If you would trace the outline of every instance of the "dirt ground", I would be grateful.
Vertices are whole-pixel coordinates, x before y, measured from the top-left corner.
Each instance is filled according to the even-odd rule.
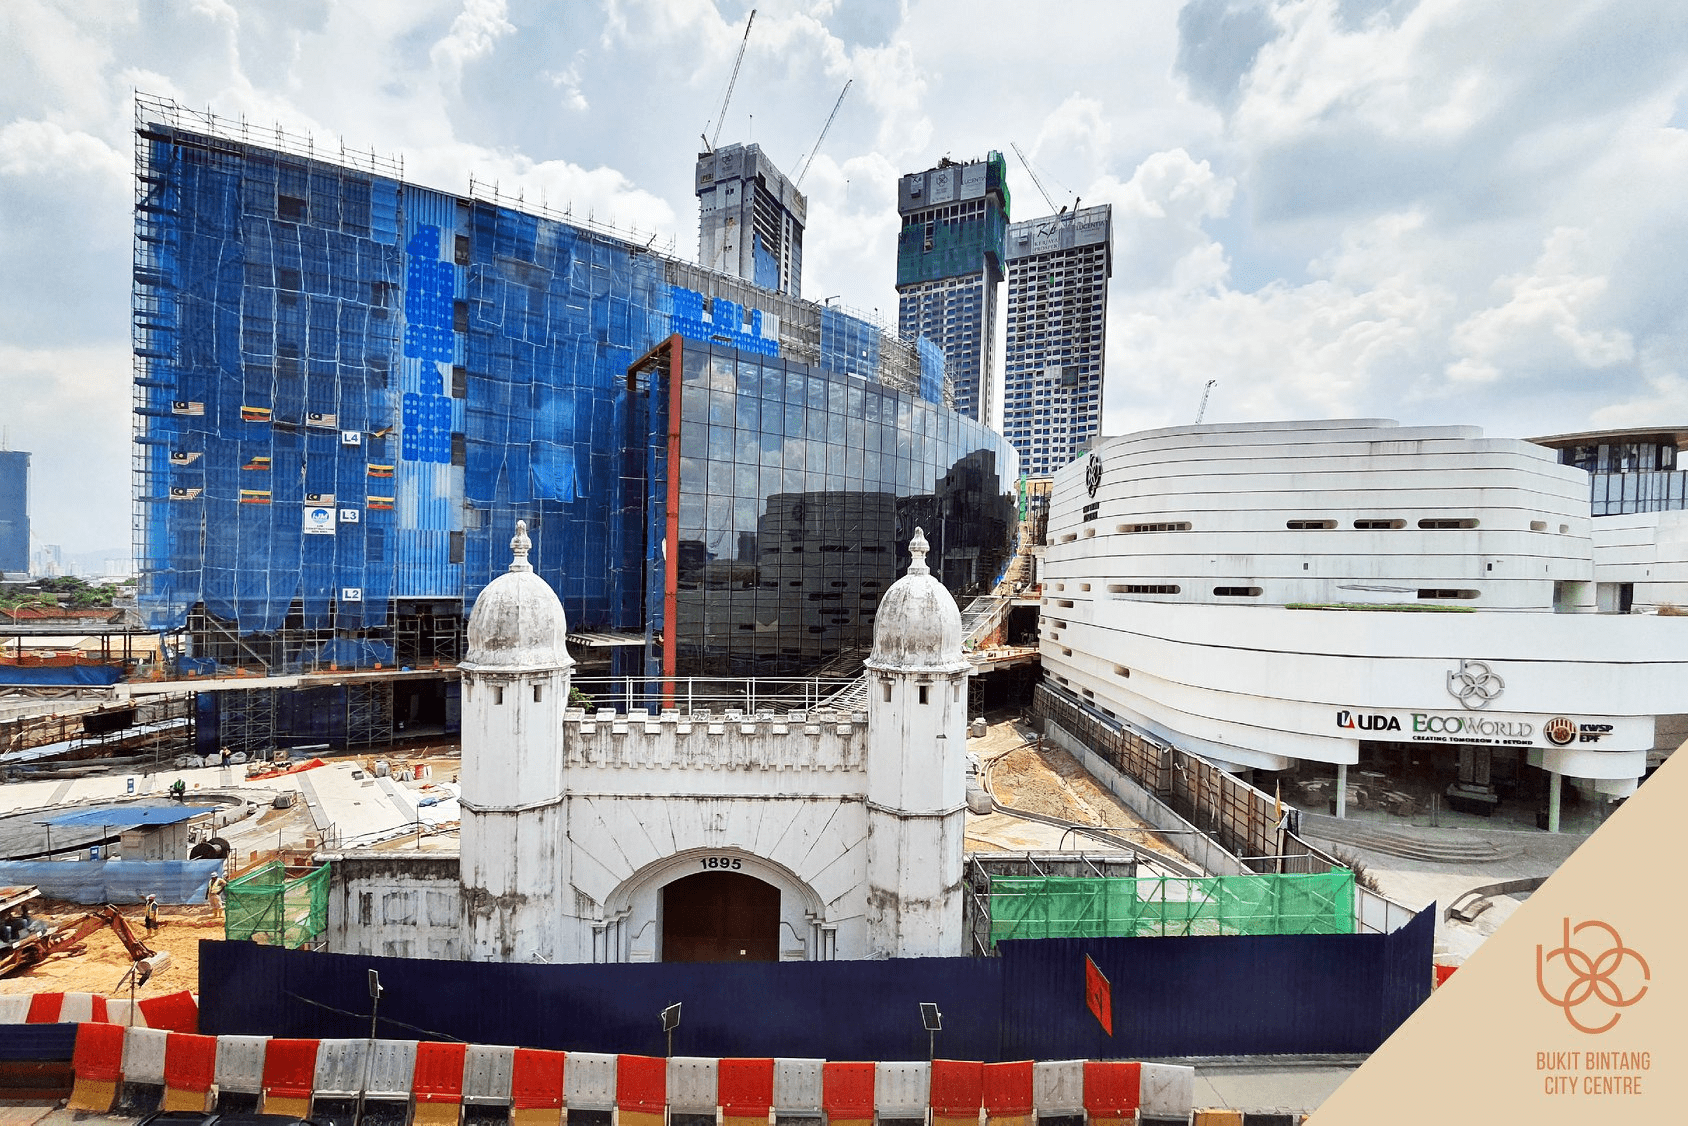
[[[1035,731],[1015,716],[989,716],[990,726],[984,739],[970,740],[967,748],[979,757],[987,773],[988,785],[1001,805],[1087,825],[1117,827],[1147,828],[1146,824],[1108,791],[1070,754],[1056,746],[1041,744]],[[1157,833],[1130,833],[1131,841],[1176,859],[1182,855]],[[1004,845],[985,838],[969,836],[968,848],[981,851],[1003,851]]]
[[[0,980],[0,993],[88,992],[127,999],[128,988],[117,989],[130,964],[130,958],[111,927],[102,927],[85,938],[86,950],[81,955],[57,954],[43,963]],[[201,938],[222,938],[223,922],[213,919],[210,906],[160,906],[159,929],[150,937],[146,934],[140,905],[120,907],[136,937],[156,951],[169,951],[171,964],[135,991],[136,1000],[198,988],[198,943]],[[37,901],[31,912],[48,923],[69,922],[87,912],[75,904]]]

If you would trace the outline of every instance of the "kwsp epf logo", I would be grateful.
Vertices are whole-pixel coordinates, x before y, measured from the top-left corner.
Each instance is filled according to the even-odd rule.
[[[1614,926],[1600,920],[1586,920],[1573,926],[1566,916],[1560,945],[1550,950],[1539,944],[1536,948],[1536,973],[1539,994],[1548,1002],[1562,1009],[1568,1022],[1581,1033],[1602,1034],[1617,1025],[1624,1010],[1640,1001],[1647,993],[1650,980],[1650,966],[1639,952],[1627,946]]]

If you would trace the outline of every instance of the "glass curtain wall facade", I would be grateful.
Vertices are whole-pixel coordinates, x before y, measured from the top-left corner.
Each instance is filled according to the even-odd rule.
[[[1590,474],[1591,515],[1601,516],[1688,509],[1688,458],[1681,451],[1688,446],[1688,429],[1644,433],[1632,431],[1536,439],[1538,443],[1557,450],[1560,463],[1584,469]]]
[[[681,675],[789,673],[811,668],[831,655],[869,646],[879,599],[908,564],[907,543],[917,525],[927,533],[932,571],[959,597],[989,589],[1007,561],[1014,524],[1015,455],[1001,437],[987,427],[911,395],[854,377],[727,348],[685,341],[683,347],[677,490],[653,489],[651,542],[660,542],[667,495],[677,495],[676,672]],[[669,398],[665,374],[652,382],[652,418],[662,419]],[[652,427],[652,464],[657,462],[666,427]],[[661,605],[656,573],[646,604]]]

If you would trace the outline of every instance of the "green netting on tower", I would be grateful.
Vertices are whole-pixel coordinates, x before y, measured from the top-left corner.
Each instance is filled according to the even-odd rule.
[[[282,863],[276,860],[230,882],[226,889],[225,937],[229,940],[246,940],[256,938],[271,945],[293,948],[302,948],[326,930],[327,908],[330,870],[325,864],[301,876],[289,878]]]
[[[898,235],[897,283],[899,287],[951,277],[959,277],[984,271],[988,257],[999,267],[1005,256],[1007,221],[1003,211],[994,199],[987,199],[984,215],[932,222],[916,221],[907,223]]]
[[[1196,878],[1161,877],[1150,878],[996,877],[990,883],[991,943],[1006,939],[1069,937],[1156,937],[1209,935],[1345,934],[1354,932],[1355,874],[1344,868],[1321,874],[1267,874]]]

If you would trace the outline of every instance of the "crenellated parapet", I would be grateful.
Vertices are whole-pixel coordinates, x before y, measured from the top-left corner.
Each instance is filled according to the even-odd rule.
[[[865,714],[823,710],[775,714],[649,712],[637,711],[626,714],[605,710],[592,713],[570,708],[561,719],[567,767],[606,770],[680,770],[710,772],[761,771],[866,773],[867,722]]]

